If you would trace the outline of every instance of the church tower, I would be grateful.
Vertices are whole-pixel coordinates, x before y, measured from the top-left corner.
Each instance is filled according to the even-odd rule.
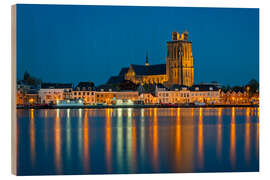
[[[188,40],[188,33],[189,32],[185,31],[181,34],[177,32],[173,32],[172,35],[172,41],[168,41],[167,43],[167,47],[166,68],[166,72],[168,79],[167,85],[170,86],[176,84],[178,85],[191,86],[194,84],[194,69],[193,65],[192,46],[192,42]]]

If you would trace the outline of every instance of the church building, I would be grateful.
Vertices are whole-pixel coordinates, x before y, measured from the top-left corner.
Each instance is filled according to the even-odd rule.
[[[150,65],[148,55],[146,55],[146,61],[144,65],[138,65],[132,64],[128,67],[122,68],[118,76],[113,76],[109,79],[108,84],[113,83],[122,80],[129,80],[136,84],[162,84],[170,88],[173,85],[187,86],[191,87],[194,83],[194,70],[193,63],[192,46],[192,42],[188,40],[188,32],[185,31],[181,34],[174,32],[172,34],[172,40],[167,42],[167,49],[166,64],[160,64]]]

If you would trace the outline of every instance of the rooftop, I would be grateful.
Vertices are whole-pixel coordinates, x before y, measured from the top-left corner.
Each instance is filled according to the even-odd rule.
[[[131,66],[133,69],[136,75],[162,75],[160,74],[165,75],[166,73],[166,64],[159,64],[146,66],[144,65],[139,65],[131,64]]]
[[[41,86],[42,89],[61,89],[72,88],[73,86],[72,84],[68,83],[42,83]]]

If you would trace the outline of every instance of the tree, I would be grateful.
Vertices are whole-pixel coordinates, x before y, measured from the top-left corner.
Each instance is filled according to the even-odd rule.
[[[222,88],[222,92],[223,90],[225,92],[231,90],[231,89],[230,85],[226,85],[228,86],[222,86],[221,90]]]
[[[24,80],[27,81],[30,77],[30,73],[29,75],[28,71],[25,71],[24,76]]]
[[[90,82],[90,85],[92,88],[96,86],[95,85],[93,82]]]
[[[24,81],[25,81],[27,85],[36,86],[38,86],[41,82],[41,80],[37,78],[33,77],[31,77],[31,75],[26,71],[25,70],[24,77]]]
[[[249,93],[252,94],[256,93],[259,89],[259,84],[256,79],[252,79],[248,82],[247,87],[249,87]]]

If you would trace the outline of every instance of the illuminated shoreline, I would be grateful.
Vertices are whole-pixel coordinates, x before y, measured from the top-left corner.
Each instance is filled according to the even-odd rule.
[[[255,104],[257,105],[162,105],[159,104],[155,105],[127,105],[123,106],[119,105],[92,105],[74,106],[58,106],[54,105],[42,106],[17,106],[17,109],[96,109],[115,108],[210,108],[217,107],[215,108],[238,107],[259,107],[259,105]]]

